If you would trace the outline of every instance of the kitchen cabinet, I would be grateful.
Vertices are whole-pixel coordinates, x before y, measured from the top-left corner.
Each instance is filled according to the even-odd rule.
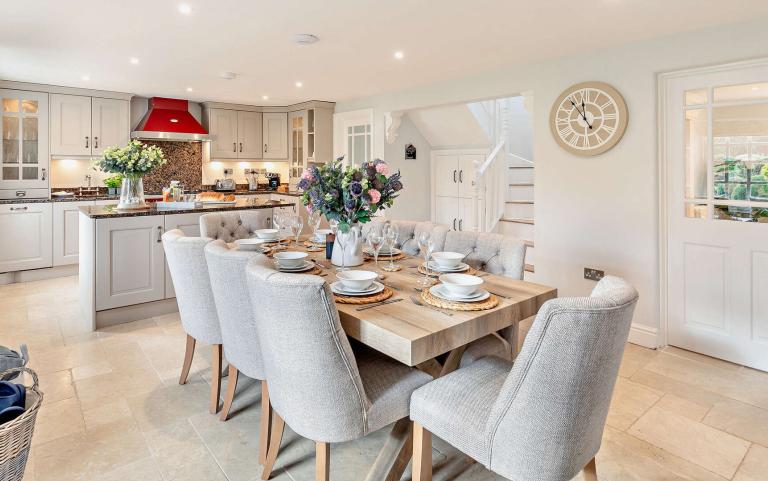
[[[127,100],[111,99],[62,94],[51,94],[51,154],[57,156],[87,156],[100,155],[107,146],[123,146],[128,143],[130,131],[129,122],[129,105]]]
[[[0,205],[0,273],[4,272],[51,267],[52,263],[52,203],[17,203]]]
[[[2,117],[2,148],[0,148],[0,198],[47,197],[49,182],[49,97],[47,93],[0,89],[0,106]]]
[[[80,201],[78,202],[56,202],[52,204],[53,212],[53,266],[59,266],[79,263],[79,208],[94,205],[94,201]]]
[[[263,135],[262,116],[262,112],[238,111],[237,116],[238,140],[238,159],[260,159],[263,157],[262,150],[262,139]]]
[[[211,145],[211,159],[237,159],[238,122],[237,111],[225,109],[208,109],[206,117],[207,123],[207,127],[212,138]]]
[[[450,150],[452,151],[433,151],[432,158],[433,185],[435,194],[433,202],[434,210],[433,217],[436,222],[445,224],[458,231],[473,231],[476,227],[475,193],[473,184],[476,166],[482,164],[487,154],[483,151]]]
[[[202,214],[196,213],[189,213],[187,214],[182,214],[166,215],[164,220],[165,232],[175,229],[179,229],[187,236],[200,237],[200,232],[199,219]],[[166,261],[165,266],[165,299],[175,298],[175,292],[170,271]]]
[[[284,160],[288,158],[288,113],[277,113],[271,112],[263,114],[263,158],[273,160]]]
[[[161,237],[164,231],[164,215],[107,219],[99,219],[96,223],[95,257],[103,262],[96,262],[95,271],[96,306],[97,311],[160,300],[165,298],[165,260]]]

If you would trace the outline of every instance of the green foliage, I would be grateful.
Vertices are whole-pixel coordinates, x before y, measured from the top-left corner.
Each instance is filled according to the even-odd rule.
[[[109,188],[119,188],[121,185],[123,177],[123,175],[119,174],[117,175],[111,176],[103,180],[104,185]]]
[[[730,198],[732,200],[746,200],[747,196],[747,190],[745,185],[738,185],[732,190]]]
[[[131,140],[127,146],[123,147],[110,147],[105,150],[101,159],[95,163],[101,171],[129,176],[142,175],[147,173],[157,167],[163,165],[167,162],[161,149],[156,146],[148,146],[137,140]]]

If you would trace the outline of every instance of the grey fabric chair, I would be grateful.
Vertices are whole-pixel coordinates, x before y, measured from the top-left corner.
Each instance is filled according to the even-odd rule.
[[[418,243],[418,235],[425,230],[430,232],[435,239],[436,251],[442,250],[445,242],[446,234],[450,231],[447,225],[439,224],[425,221],[423,222],[392,220],[391,225],[397,229],[398,237],[395,247],[410,255],[420,255],[420,251]],[[375,224],[380,224],[387,221],[382,217],[373,218],[370,223],[363,224],[362,232],[364,236]]]
[[[216,240],[222,240],[228,243],[238,239],[248,238],[253,236],[255,229],[271,228],[271,209],[258,209],[254,210],[250,210],[223,212],[214,212],[202,215],[199,220],[201,235]]]
[[[524,243],[516,238],[499,234],[458,231],[449,231],[446,236],[443,250],[468,254],[465,262],[475,268],[493,274],[519,280],[523,280],[526,248]],[[487,336],[469,345],[462,358],[461,366],[465,367],[480,358],[489,355],[494,355],[508,359],[516,348],[517,340],[516,336],[517,326],[504,330],[498,335]]]
[[[252,261],[247,266],[248,282],[255,316],[272,406],[274,410],[269,452],[262,477],[269,478],[286,422],[297,434],[316,441],[318,479],[327,480],[329,465],[329,444],[357,439],[408,416],[410,393],[431,380],[431,376],[367,349],[360,349],[354,354],[340,323],[339,315],[328,284],[320,276],[280,273]]]
[[[181,230],[175,229],[162,234],[162,243],[175,290],[182,326],[187,334],[185,356],[179,383],[186,384],[197,341],[211,344],[213,349],[210,411],[215,414],[218,410],[221,381],[222,337],[204,252],[204,247],[212,241],[208,237],[187,237]]]
[[[584,469],[587,481],[597,481],[594,458],[600,447],[603,429],[638,295],[635,289],[619,277],[605,277],[595,288],[589,298],[558,298],[543,305],[514,364],[496,357],[487,357],[432,382],[414,392],[411,402],[411,418],[414,422],[414,481],[431,480],[431,461],[430,432],[435,434],[496,473],[513,480],[538,481],[568,481]]]
[[[229,364],[227,390],[220,418],[223,422],[227,419],[233,402],[240,372],[250,378],[262,381],[261,418],[259,454],[259,461],[263,464],[266,459],[269,412],[269,392],[265,379],[259,340],[256,330],[246,277],[246,265],[250,260],[269,270],[271,263],[268,258],[261,253],[229,249],[224,241],[219,240],[209,243],[205,248],[205,259],[207,263],[213,295],[216,303],[216,309],[220,323],[224,355]]]

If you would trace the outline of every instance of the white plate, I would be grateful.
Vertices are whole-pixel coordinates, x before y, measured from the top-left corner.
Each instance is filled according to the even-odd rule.
[[[277,271],[286,272],[292,273],[295,272],[301,272],[309,270],[314,267],[314,263],[310,261],[305,261],[301,266],[293,268],[282,267],[275,261]]]
[[[367,296],[371,295],[376,294],[384,290],[384,285],[378,282],[374,281],[372,286],[369,290],[363,291],[348,291],[339,280],[331,284],[331,288],[333,293],[349,296]]]
[[[446,269],[441,267],[434,261],[429,261],[428,268],[430,271],[434,271],[446,273],[452,273],[463,272],[468,270],[470,266],[464,263],[460,263],[456,268],[450,269]],[[422,263],[422,268],[427,268],[427,264],[428,263]]]
[[[268,250],[261,246],[262,242],[258,242],[260,239],[253,239],[248,238],[244,239],[238,239],[233,242],[239,250],[260,252],[264,253]]]
[[[461,296],[450,293],[442,284],[438,284],[431,287],[429,292],[438,297],[449,301],[462,302],[473,302],[480,301],[490,298],[490,293],[483,289],[479,289],[474,295],[465,297],[466,296]]]

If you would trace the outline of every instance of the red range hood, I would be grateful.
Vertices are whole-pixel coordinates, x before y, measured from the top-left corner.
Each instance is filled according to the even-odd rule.
[[[131,134],[131,138],[153,140],[184,141],[209,141],[210,137],[207,132],[189,111],[189,104],[187,100],[155,97],[148,100],[148,111]]]

